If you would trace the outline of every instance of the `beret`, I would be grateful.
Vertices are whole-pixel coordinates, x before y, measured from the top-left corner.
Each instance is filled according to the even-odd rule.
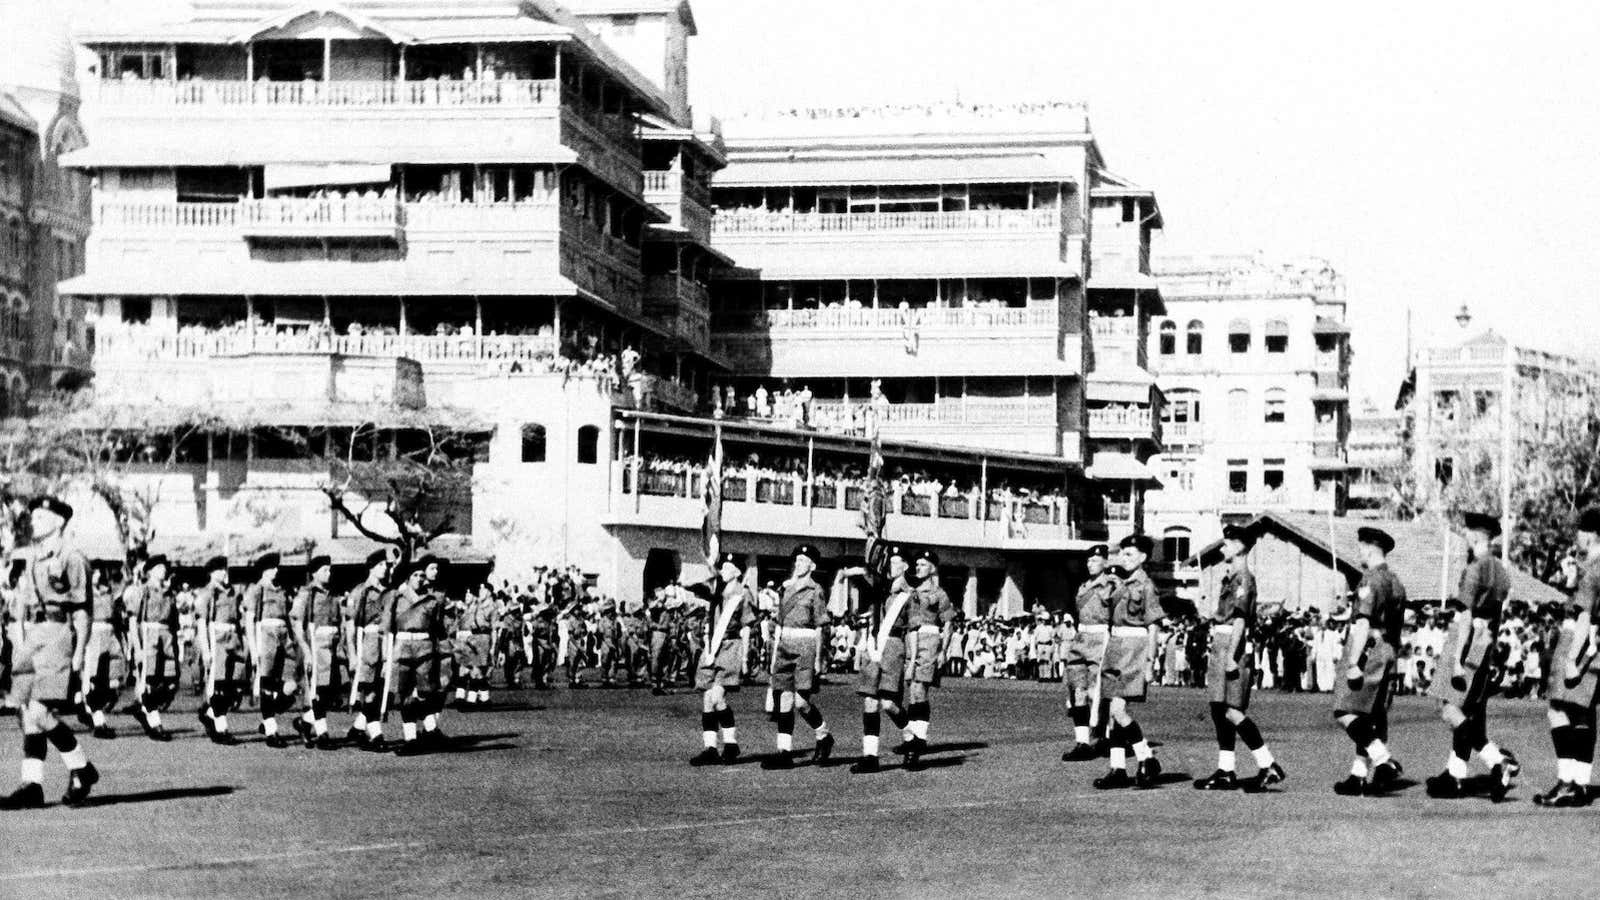
[[[1365,526],[1358,529],[1358,539],[1360,543],[1367,544],[1378,548],[1386,554],[1391,553],[1395,546],[1395,540],[1386,532],[1375,527]]]
[[[257,558],[254,567],[257,571],[263,571],[267,569],[278,568],[281,564],[281,557],[279,553],[275,552],[270,552],[264,554]]]
[[[791,553],[791,557],[797,557],[804,556],[809,558],[815,563],[820,563],[822,560],[822,556],[815,546],[808,544],[800,544],[795,547]]]
[[[45,495],[33,498],[27,506],[30,512],[40,509],[44,509],[55,514],[65,520],[70,520],[74,512],[70,505],[54,496]]]
[[[1147,555],[1153,550],[1154,544],[1153,540],[1148,536],[1142,533],[1129,535],[1121,540],[1120,545],[1123,548],[1134,548]]]
[[[1468,512],[1463,515],[1465,529],[1475,531],[1485,532],[1491,539],[1497,537],[1501,534],[1501,528],[1499,518],[1490,514],[1477,512]]]
[[[1093,557],[1097,557],[1103,559],[1109,559],[1109,549],[1107,545],[1103,544],[1097,544],[1089,548],[1088,552],[1088,556]]]

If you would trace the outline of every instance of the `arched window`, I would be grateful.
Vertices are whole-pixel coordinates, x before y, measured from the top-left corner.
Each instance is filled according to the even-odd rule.
[[[543,463],[546,459],[546,429],[542,425],[535,423],[529,423],[522,426],[521,433],[521,462],[526,463]]]
[[[1203,350],[1203,342],[1204,324],[1198,320],[1192,320],[1187,324],[1186,335],[1186,353],[1190,355],[1200,355]]]
[[[597,426],[591,425],[586,425],[579,428],[577,434],[577,463],[582,464],[596,464],[598,460],[598,446],[599,430]]]
[[[1191,553],[1192,534],[1189,528],[1176,526],[1167,528],[1164,532],[1161,543],[1162,549],[1162,561],[1175,564],[1180,563],[1188,559]]]
[[[1243,426],[1246,422],[1249,397],[1247,390],[1241,388],[1231,390],[1227,393],[1229,421]]]
[[[1162,323],[1159,330],[1159,354],[1166,356],[1174,355],[1176,351],[1176,323],[1169,320]]]
[[[1269,424],[1283,424],[1286,420],[1287,394],[1283,388],[1270,388],[1265,395],[1265,410],[1264,421]]]
[[[1228,341],[1230,352],[1237,354],[1249,353],[1251,340],[1251,329],[1248,320],[1241,318],[1230,321],[1228,332]]]
[[[1286,353],[1289,337],[1289,327],[1287,321],[1280,319],[1274,319],[1266,322],[1264,330],[1264,343],[1268,353]]]

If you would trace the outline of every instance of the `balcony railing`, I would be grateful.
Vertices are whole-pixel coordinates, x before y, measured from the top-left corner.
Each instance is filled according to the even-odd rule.
[[[1091,333],[1094,338],[1113,338],[1137,340],[1140,335],[1139,320],[1128,317],[1114,317],[1096,316],[1089,319]]]
[[[644,191],[651,202],[673,202],[686,197],[697,201],[708,207],[711,201],[709,189],[703,182],[693,179],[684,179],[681,172],[648,170],[643,173],[644,181]]]
[[[954,399],[930,403],[885,403],[830,401],[814,401],[811,408],[812,423],[820,428],[844,429],[863,427],[875,415],[881,424],[937,427],[972,425],[995,426],[1053,426],[1058,418],[1055,398],[970,398],[965,400]]]
[[[869,213],[807,213],[748,211],[727,211],[716,213],[712,223],[713,233],[719,236],[753,235],[779,233],[804,233],[939,232],[1056,230],[1062,229],[1062,213],[1054,209],[1035,210],[998,210],[943,212]]]
[[[674,273],[660,273],[649,277],[646,283],[646,294],[647,302],[653,299],[662,301],[670,300],[679,305],[686,304],[704,315],[709,315],[709,291],[705,286],[691,279],[682,277]]]
[[[94,226],[105,231],[155,229],[212,229],[248,234],[313,231],[335,234],[358,230],[385,231],[408,226],[440,230],[524,230],[544,225],[554,230],[556,205],[541,203],[456,203],[424,202],[399,204],[387,198],[271,198],[224,203],[182,203],[166,201],[108,201],[95,205]]]
[[[999,327],[1052,327],[1058,324],[1058,309],[1054,302],[1021,306],[985,306],[894,308],[776,309],[753,315],[743,322],[727,322],[729,331],[760,331],[784,329],[850,330],[875,329],[955,329]]]
[[[1162,426],[1162,432],[1165,443],[1172,445],[1180,445],[1198,442],[1202,435],[1200,422],[1177,422],[1163,421]]]
[[[1103,504],[1105,522],[1131,522],[1134,518],[1134,504],[1130,502],[1120,502],[1107,500]]]
[[[557,344],[552,336],[343,335],[259,330],[160,332],[148,326],[132,326],[123,328],[96,328],[95,357],[97,363],[118,360],[195,360],[258,353],[333,353],[355,356],[405,357],[421,361],[534,360],[554,358]]]
[[[1119,409],[1090,409],[1089,414],[1090,433],[1123,433],[1145,435],[1152,433],[1153,425],[1151,411],[1147,408],[1134,407]]]
[[[563,216],[561,226],[563,232],[586,245],[599,248],[605,253],[619,260],[630,270],[638,270],[641,265],[641,252],[639,248],[618,237],[612,235],[591,223],[586,219],[575,216]]]
[[[424,107],[556,107],[561,99],[554,80],[498,80],[264,81],[191,80],[179,81],[143,80],[90,80],[84,83],[85,101],[110,105],[191,106],[385,107],[401,106]]]

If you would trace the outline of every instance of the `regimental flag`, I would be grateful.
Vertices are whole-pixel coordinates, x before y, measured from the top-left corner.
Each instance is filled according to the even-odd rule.
[[[721,423],[716,426],[714,441],[708,460],[703,494],[704,504],[704,516],[702,526],[703,545],[708,565],[714,573],[717,568],[717,562],[721,554],[720,539],[722,504],[723,455]]]
[[[882,572],[886,570],[886,559],[882,558],[885,546],[883,533],[885,528],[887,507],[887,490],[882,477],[883,459],[877,409],[869,410],[867,424],[871,443],[869,461],[861,507],[861,525],[866,537],[864,555],[867,567],[871,571]]]

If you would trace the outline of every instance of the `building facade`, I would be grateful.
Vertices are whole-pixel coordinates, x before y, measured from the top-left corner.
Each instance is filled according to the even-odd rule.
[[[1173,563],[1188,558],[1192,549],[1219,537],[1224,523],[1266,512],[1344,512],[1349,424],[1348,378],[1351,355],[1343,280],[1322,260],[1282,263],[1255,256],[1185,258],[1171,255],[1156,262],[1167,314],[1156,321],[1148,353],[1165,399],[1161,425],[1162,451],[1153,461],[1162,486],[1148,496],[1147,528],[1161,542],[1163,558]]]
[[[1399,410],[1383,410],[1368,400],[1357,414],[1352,415],[1348,444],[1349,470],[1346,509],[1349,516],[1376,517],[1396,509],[1403,498],[1398,495],[1408,466],[1406,416]]]

